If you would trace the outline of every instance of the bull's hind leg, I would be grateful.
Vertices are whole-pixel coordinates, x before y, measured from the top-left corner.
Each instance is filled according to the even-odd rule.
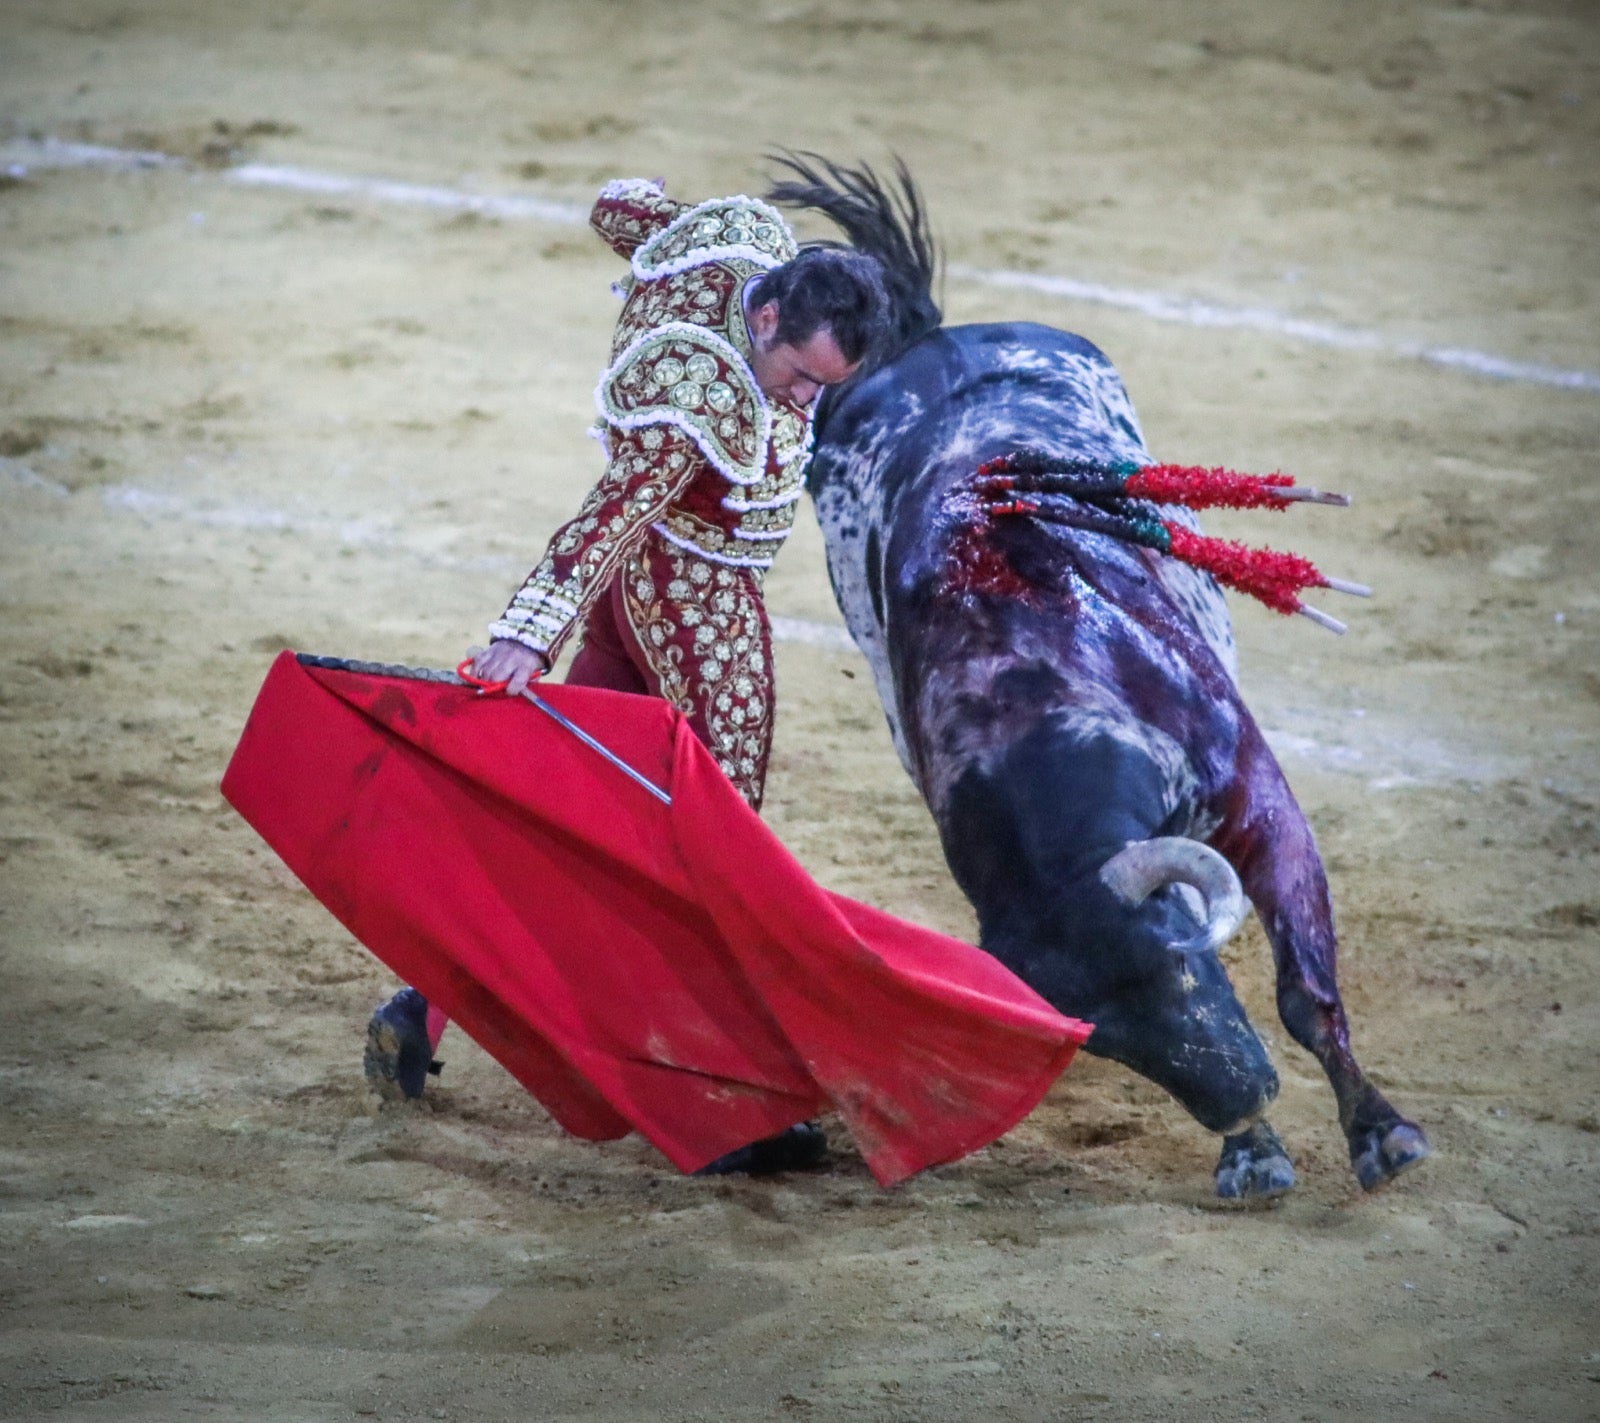
[[[1252,727],[1249,744],[1241,756],[1237,783],[1244,803],[1216,838],[1216,847],[1234,864],[1272,945],[1275,956],[1278,1012],[1292,1037],[1319,1060],[1333,1088],[1353,1168],[1363,1189],[1374,1190],[1424,1159],[1431,1150],[1422,1129],[1401,1115],[1364,1075],[1351,1049],[1348,1023],[1337,985],[1336,962],[1337,945],[1330,891],[1311,831],[1270,751]]]

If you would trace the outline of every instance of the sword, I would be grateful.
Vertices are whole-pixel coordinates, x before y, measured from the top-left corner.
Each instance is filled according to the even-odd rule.
[[[493,686],[448,670],[369,662],[296,652],[296,660],[302,665],[376,676],[394,677],[448,685],[477,687],[481,693]],[[519,695],[666,805],[672,805],[672,796],[529,688]]]

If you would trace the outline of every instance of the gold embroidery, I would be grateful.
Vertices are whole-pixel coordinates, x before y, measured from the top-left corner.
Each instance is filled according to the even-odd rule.
[[[593,206],[590,216],[591,227],[621,256],[629,258],[641,244],[666,229],[683,211],[682,205],[668,198],[653,181],[641,179],[623,179],[608,183]]]
[[[762,608],[760,573],[713,564],[654,536],[629,559],[622,574],[627,618],[665,697],[689,717],[723,771],[752,806],[760,808],[773,724],[770,636]]]
[[[744,197],[711,200],[680,213],[668,226],[639,246],[633,257],[634,271],[642,278],[656,278],[685,267],[737,255],[766,268],[789,260],[797,253],[794,239],[781,215],[765,203]]]
[[[609,584],[623,554],[668,507],[673,496],[704,465],[684,436],[676,430],[654,429],[634,435],[615,432],[612,457],[604,474],[585,499],[577,515],[556,531],[542,559],[490,629],[491,637],[518,640],[553,659],[581,616]]]
[[[602,379],[596,396],[604,419],[624,428],[666,423],[685,428],[708,458],[731,481],[750,484],[760,476],[766,455],[767,417],[764,402],[744,361],[729,343],[711,331],[690,323],[670,322],[634,340]],[[724,387],[729,413],[719,414],[709,399],[710,388]]]

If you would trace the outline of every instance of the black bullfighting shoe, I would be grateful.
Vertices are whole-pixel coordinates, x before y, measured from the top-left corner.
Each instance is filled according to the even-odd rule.
[[[372,1088],[387,1100],[417,1099],[422,1097],[428,1074],[438,1075],[443,1064],[433,1059],[427,1031],[427,1000],[415,988],[405,987],[376,1009],[369,1020],[363,1063],[364,1074]]]
[[[822,1163],[828,1153],[825,1133],[816,1124],[807,1122],[798,1124],[775,1136],[758,1140],[721,1156],[693,1174],[700,1176],[734,1174],[769,1175],[786,1171],[810,1169]]]

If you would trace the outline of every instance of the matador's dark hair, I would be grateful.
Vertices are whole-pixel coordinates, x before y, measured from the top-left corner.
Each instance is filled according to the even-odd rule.
[[[790,345],[802,344],[823,328],[828,329],[846,360],[854,365],[883,344],[888,332],[890,307],[880,264],[872,257],[835,245],[815,245],[804,248],[795,258],[762,274],[751,288],[752,305],[776,302],[779,316],[775,339]]]
[[[809,245],[856,252],[877,260],[889,298],[887,341],[872,353],[869,365],[885,362],[940,325],[942,314],[933,294],[940,259],[921,196],[904,162],[895,158],[893,180],[884,180],[866,163],[853,168],[811,153],[786,151],[771,155],[771,160],[791,175],[773,184],[766,197],[788,207],[811,209],[828,217],[845,233],[850,245],[833,243]]]

